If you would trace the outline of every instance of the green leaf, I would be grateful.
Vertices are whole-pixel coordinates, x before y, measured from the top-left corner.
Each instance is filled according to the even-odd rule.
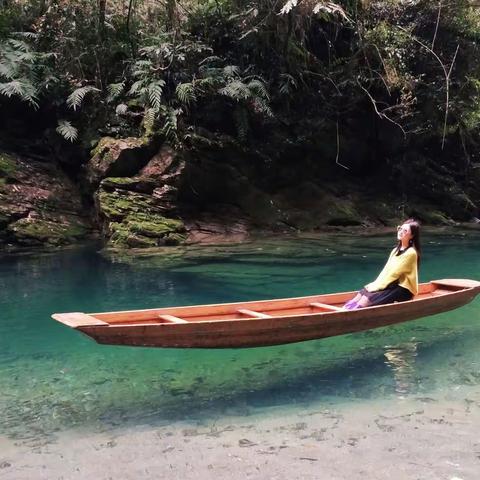
[[[136,95],[134,94],[142,93],[145,88],[144,85],[144,80],[137,80],[139,81],[134,82],[131,87],[128,93],[131,95]]]
[[[78,131],[69,121],[65,120],[59,120],[58,125],[56,129],[56,132],[60,134],[62,137],[68,141],[72,142],[72,143],[77,140],[78,136]]]
[[[75,111],[80,107],[86,95],[90,92],[99,92],[100,90],[92,86],[84,86],[86,87],[81,87],[75,90],[71,93],[67,99],[67,105]]]
[[[217,91],[222,95],[224,95],[238,101],[244,99],[248,99],[250,96],[250,91],[248,87],[242,81],[238,80],[234,80],[230,82],[224,87]]]
[[[280,14],[288,14],[296,5],[297,7],[298,0],[288,0],[285,4],[280,11]]]
[[[109,84],[107,87],[108,96],[107,99],[107,103],[110,103],[116,99],[123,93],[125,85],[125,82],[121,82],[119,83]]]
[[[224,76],[229,77],[238,77],[240,72],[240,70],[238,66],[234,65],[228,65],[223,68],[223,72]]]
[[[269,94],[265,85],[261,80],[257,79],[253,79],[248,83],[248,87],[253,94],[258,97],[262,98],[266,100],[269,100]]]
[[[4,95],[10,98],[15,96],[20,98],[20,100],[24,101],[29,103],[36,108],[38,107],[37,96],[37,92],[35,86],[31,82],[26,79],[17,79],[6,83],[0,83],[0,94]]]
[[[162,96],[163,90],[164,84],[165,86],[165,81],[161,80],[156,81],[152,82],[148,85],[147,89],[148,93],[148,97],[151,105],[154,109],[159,109],[161,105]]]
[[[190,105],[191,103],[196,101],[196,97],[195,88],[193,83],[185,83],[177,85],[176,90],[176,95],[179,100],[186,105]]]

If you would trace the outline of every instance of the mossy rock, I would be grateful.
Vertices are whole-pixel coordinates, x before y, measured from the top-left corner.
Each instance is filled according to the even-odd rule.
[[[112,191],[118,189],[130,191],[135,191],[141,193],[152,193],[154,189],[158,186],[154,179],[146,178],[148,177],[107,177],[101,181],[100,186],[103,190]]]
[[[184,243],[186,239],[185,227],[182,221],[175,219],[166,218],[158,214],[148,214],[141,212],[137,214],[131,214],[125,217],[122,222],[111,222],[109,225],[110,233],[109,244],[116,247],[129,248],[146,248],[167,245],[176,245]]]
[[[451,225],[455,223],[445,212],[440,211],[428,206],[417,205],[415,209],[411,211],[409,216],[417,219],[424,224],[431,225]]]
[[[148,195],[127,191],[122,191],[116,190],[112,192],[107,192],[104,190],[100,190],[97,195],[98,209],[108,220],[120,220],[130,214],[133,213],[149,212],[156,207],[155,203],[155,199]]]
[[[103,179],[107,177],[130,177],[136,174],[147,164],[149,160],[158,148],[158,143],[156,139],[151,137],[139,138],[133,137],[118,139],[110,137],[104,137],[99,141],[97,145],[91,152],[92,156],[86,167],[87,179],[93,186],[97,185]]]
[[[341,198],[328,195],[323,200],[324,209],[323,213],[324,219],[324,224],[332,226],[356,226],[361,225],[364,219],[358,211],[353,201],[348,199],[341,199]]]
[[[10,178],[17,169],[17,167],[15,159],[9,155],[4,153],[0,153],[0,180],[3,180],[5,183],[5,178]]]
[[[63,222],[53,219],[31,218],[23,218],[8,225],[7,231],[16,238],[19,243],[28,244],[46,243],[54,245],[62,245],[71,243],[76,240],[85,237],[88,232],[88,228],[80,222],[76,221],[69,221]]]
[[[185,228],[182,222],[178,220],[170,219],[158,215],[142,216],[129,215],[124,222],[128,225],[129,230],[134,233],[149,237],[163,237],[171,233],[184,231]]]
[[[103,187],[107,186],[108,187],[120,188],[123,187],[128,187],[138,182],[137,181],[131,177],[108,177],[103,180],[102,179],[101,186]]]

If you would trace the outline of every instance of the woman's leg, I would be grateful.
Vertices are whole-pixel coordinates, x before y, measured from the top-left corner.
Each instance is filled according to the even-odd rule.
[[[345,303],[344,308],[349,309],[350,309],[355,306],[355,304],[359,301],[362,296],[359,292],[354,298]]]
[[[344,308],[348,310],[352,310],[360,308],[364,308],[372,305],[368,297],[364,295],[359,295],[359,300],[355,302],[352,301],[347,303],[344,307]]]
[[[366,296],[362,296],[357,302],[357,307],[355,308],[363,308],[367,307],[371,305],[371,303],[368,297]]]

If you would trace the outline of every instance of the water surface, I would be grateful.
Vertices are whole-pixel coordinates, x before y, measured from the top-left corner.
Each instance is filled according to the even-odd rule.
[[[448,392],[460,385],[480,385],[480,300],[452,312],[391,327],[322,340],[265,348],[230,350],[160,349],[102,346],[50,319],[51,313],[71,311],[94,312],[298,296],[356,289],[373,280],[385,261],[392,244],[392,237],[359,238],[338,235],[320,238],[262,240],[238,246],[192,247],[188,249],[167,249],[160,255],[102,255],[93,248],[76,249],[53,254],[13,255],[0,258],[0,434],[26,441],[74,428],[103,429],[118,425],[159,424],[235,414],[248,415],[273,406],[288,409],[328,403],[352,402],[413,395],[425,397],[436,392]],[[476,233],[445,232],[425,235],[421,280],[445,278],[470,278],[480,280],[480,235]]]

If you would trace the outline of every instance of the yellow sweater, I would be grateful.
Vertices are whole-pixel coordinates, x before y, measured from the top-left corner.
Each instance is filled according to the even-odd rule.
[[[395,253],[397,248],[393,249],[385,266],[375,281],[365,286],[366,290],[370,292],[374,292],[385,289],[391,283],[398,280],[398,285],[409,290],[415,296],[418,292],[417,251],[412,247],[405,250],[403,254],[397,256]]]

